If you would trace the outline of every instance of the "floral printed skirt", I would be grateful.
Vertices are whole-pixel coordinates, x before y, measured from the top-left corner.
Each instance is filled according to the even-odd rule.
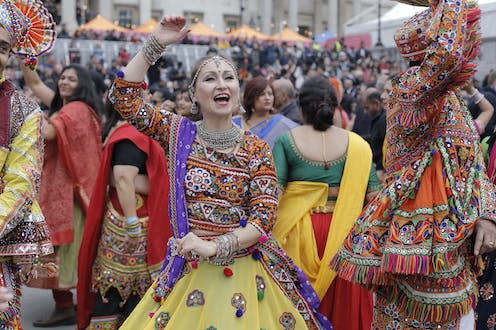
[[[154,286],[149,289],[139,304],[120,329],[181,329],[222,330],[235,329],[239,330],[268,329],[307,329],[304,319],[277,283],[263,267],[261,263],[256,261],[250,256],[237,258],[233,264],[228,267],[212,265],[204,261],[199,263],[197,268],[193,268],[188,264],[188,272],[178,281],[166,300],[161,303],[155,302],[153,298]],[[280,285],[293,284],[289,282]]]

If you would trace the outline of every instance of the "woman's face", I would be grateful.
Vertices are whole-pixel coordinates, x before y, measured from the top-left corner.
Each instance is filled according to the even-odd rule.
[[[60,94],[62,100],[66,100],[70,97],[74,95],[79,83],[79,81],[76,70],[72,68],[69,68],[62,72],[59,78],[58,82],[58,86]]]
[[[255,112],[267,112],[272,110],[273,108],[274,102],[274,98],[273,91],[271,87],[272,86],[267,86],[262,93],[255,100],[254,104],[254,108]]]
[[[211,117],[219,117],[232,116],[233,111],[237,111],[239,104],[239,83],[236,74],[231,66],[224,60],[212,60],[202,68],[198,75],[195,87],[194,97],[199,105],[200,110],[204,118]]]
[[[176,103],[176,105],[175,109],[177,114],[184,116],[190,114],[192,106],[192,103],[189,97],[187,92],[183,92],[178,94],[177,93],[175,105]]]

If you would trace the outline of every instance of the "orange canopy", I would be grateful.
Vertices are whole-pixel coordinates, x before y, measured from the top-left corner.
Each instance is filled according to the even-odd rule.
[[[155,19],[151,18],[150,20],[143,24],[133,29],[133,32],[142,33],[151,33],[155,27],[158,23]]]
[[[228,33],[227,36],[239,38],[244,38],[248,39],[253,38],[261,40],[265,40],[269,37],[259,32],[252,28],[247,25],[243,25],[238,28]]]
[[[107,31],[111,31],[113,30],[119,32],[125,32],[129,31],[129,30],[118,25],[113,23],[113,22],[98,14],[95,18],[85,24],[82,25],[78,28],[81,30],[86,30]]]
[[[271,40],[285,42],[293,42],[310,43],[313,41],[312,40],[301,35],[294,31],[288,27],[286,27],[280,32],[275,34],[268,38]]]
[[[197,22],[190,27],[191,30],[189,34],[193,36],[202,37],[219,37],[223,35],[219,32],[218,32],[206,25],[202,22]]]

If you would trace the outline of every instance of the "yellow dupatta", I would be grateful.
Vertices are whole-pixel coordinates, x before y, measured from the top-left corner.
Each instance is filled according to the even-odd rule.
[[[310,213],[313,208],[326,205],[328,193],[328,185],[324,183],[296,181],[288,183],[279,203],[277,220],[273,229],[273,235],[279,242],[288,254],[305,273],[321,300],[337,274],[329,268],[329,264],[349,232],[362,210],[368,185],[372,158],[372,153],[368,143],[354,133],[349,132],[349,142],[347,156],[336,204],[334,209],[333,216],[327,239],[325,251],[322,259],[319,258]]]

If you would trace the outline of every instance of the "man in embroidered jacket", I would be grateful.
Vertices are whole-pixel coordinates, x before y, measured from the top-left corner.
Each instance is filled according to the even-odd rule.
[[[35,276],[39,265],[36,261],[38,256],[50,253],[53,249],[49,240],[46,225],[36,198],[39,188],[42,164],[43,142],[41,131],[42,113],[38,105],[24,96],[12,83],[4,79],[4,70],[12,50],[16,45],[18,31],[16,23],[20,12],[12,1],[6,0],[0,4],[0,329],[20,329],[20,294],[21,278]]]

